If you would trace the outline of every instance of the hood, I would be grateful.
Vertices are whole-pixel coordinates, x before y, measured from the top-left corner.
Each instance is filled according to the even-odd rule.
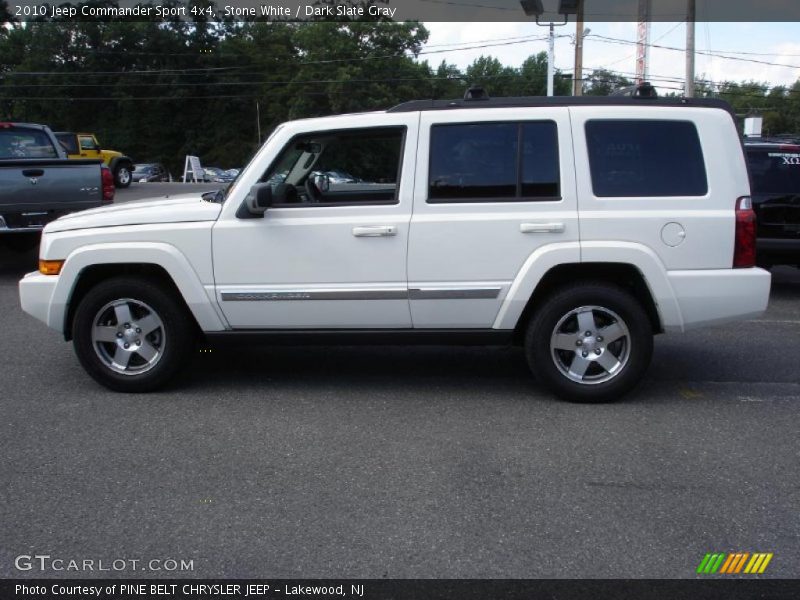
[[[110,205],[105,207],[81,211],[63,216],[45,226],[45,233],[103,227],[150,224],[210,221],[216,221],[221,210],[221,204],[203,201],[199,194],[187,194],[178,196]]]

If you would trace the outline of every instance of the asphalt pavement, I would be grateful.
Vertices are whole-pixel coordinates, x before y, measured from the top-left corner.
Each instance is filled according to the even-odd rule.
[[[216,348],[197,354],[184,377],[170,390],[148,395],[119,395],[98,386],[81,370],[69,344],[19,309],[16,284],[23,273],[35,267],[35,256],[0,251],[0,375],[2,415],[0,422],[0,577],[103,576],[453,578],[617,577],[690,578],[706,552],[774,552],[764,577],[800,577],[800,270],[776,267],[769,311],[759,319],[657,339],[653,363],[639,392],[619,403],[599,406],[569,404],[553,399],[530,377],[519,349],[430,347]],[[36,554],[64,560],[142,560],[117,572],[19,571],[14,558]],[[149,560],[192,561],[192,570],[149,570]],[[150,183],[120,193],[126,199]]]

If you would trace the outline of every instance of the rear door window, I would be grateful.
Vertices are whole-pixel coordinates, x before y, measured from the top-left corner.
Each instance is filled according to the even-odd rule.
[[[553,121],[532,121],[471,124],[456,124],[436,125],[431,128],[428,203],[495,202],[560,200],[560,186],[557,127]]]
[[[590,120],[585,125],[593,190],[597,197],[671,197],[704,196],[708,190],[704,159],[697,130],[691,121],[632,120]]]

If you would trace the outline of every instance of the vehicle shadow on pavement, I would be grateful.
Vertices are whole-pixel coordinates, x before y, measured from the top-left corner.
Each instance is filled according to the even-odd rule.
[[[456,390],[464,387],[490,390],[495,394],[500,387],[504,391],[544,391],[528,371],[523,351],[519,348],[428,346],[307,346],[287,347],[252,345],[240,346],[223,346],[200,349],[178,385],[191,388],[227,388],[251,385],[289,386],[299,384],[313,389],[336,385],[351,389],[363,387],[385,392],[401,387],[407,390],[415,388],[425,391],[440,383]]]

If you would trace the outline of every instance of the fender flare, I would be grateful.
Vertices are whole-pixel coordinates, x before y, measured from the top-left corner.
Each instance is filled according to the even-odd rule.
[[[47,321],[48,326],[60,331],[66,331],[68,307],[77,283],[84,270],[91,266],[115,264],[144,264],[155,265],[163,268],[172,280],[202,331],[222,331],[228,328],[217,308],[214,299],[209,297],[199,277],[186,257],[175,246],[166,243],[150,242],[131,243],[127,242],[123,244],[113,243],[105,243],[82,246],[69,254],[63,266],[51,298]]]
[[[109,169],[114,173],[116,166],[120,163],[126,163],[130,165],[131,169],[133,168],[133,163],[132,159],[124,155],[122,156],[113,157],[109,163]]]
[[[642,244],[616,241],[557,243],[539,247],[529,256],[517,274],[504,300],[493,325],[494,329],[511,329],[515,328],[529,300],[544,277],[552,269],[563,264],[596,263],[611,263],[631,265],[641,273],[653,300],[661,323],[665,330],[684,330],[684,324],[679,304],[663,263],[653,251]]]

